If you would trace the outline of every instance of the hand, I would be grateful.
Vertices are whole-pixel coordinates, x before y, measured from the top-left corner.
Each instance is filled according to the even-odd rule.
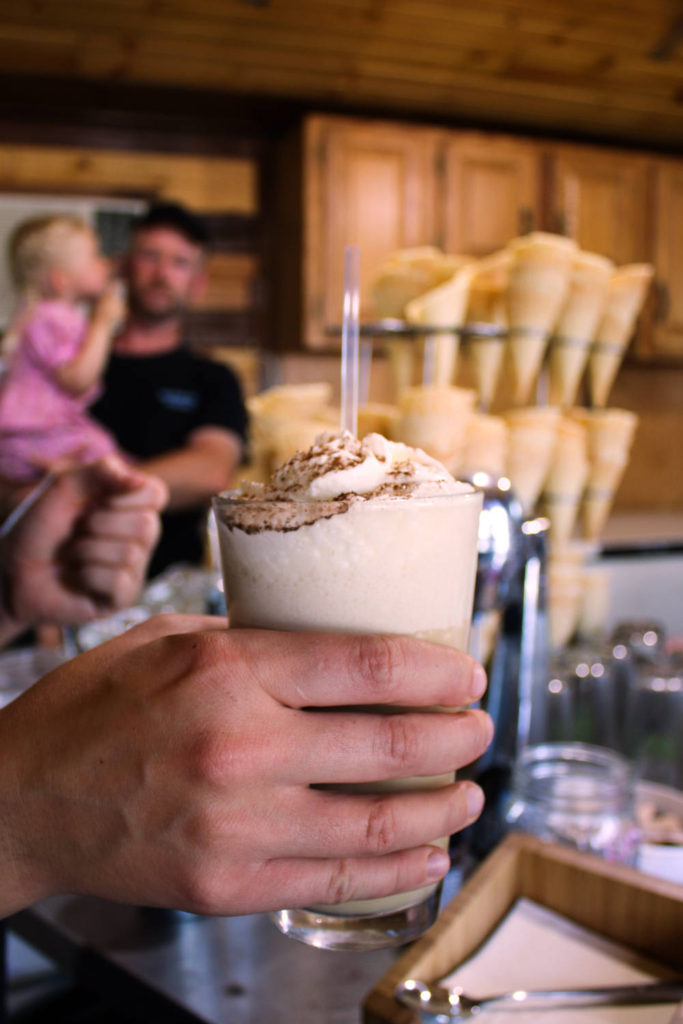
[[[93,619],[133,603],[141,588],[149,558],[159,535],[159,512],[166,499],[166,489],[160,481],[128,466],[118,458],[111,457],[89,465],[62,472],[4,540],[0,556],[5,575],[4,600],[8,611],[15,621],[28,625],[44,622],[75,624]]]
[[[359,712],[361,705],[458,706],[478,698],[485,685],[483,671],[466,654],[409,638],[214,629],[217,620],[172,616],[152,620],[58,668],[0,713],[0,808],[4,822],[1,871],[4,912],[59,891],[86,893],[134,904],[168,906],[206,913],[237,914],[387,895],[435,882],[448,868],[447,854],[428,844],[472,822],[481,809],[482,793],[472,782],[457,782],[438,790],[371,795],[309,788],[314,784],[370,781],[450,772],[481,755],[491,738],[491,721],[483,711],[392,713]],[[340,708],[340,693],[353,708]]]
[[[127,314],[127,303],[125,295],[125,286],[120,280],[116,279],[109,282],[104,291],[95,303],[93,310],[93,320],[104,325],[107,329],[113,333],[117,331],[123,323]]]

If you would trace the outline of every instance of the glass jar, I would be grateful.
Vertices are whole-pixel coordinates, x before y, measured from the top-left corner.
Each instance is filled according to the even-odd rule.
[[[593,853],[605,859],[631,865],[636,863],[639,835],[635,821],[632,772],[629,763],[612,751],[580,743],[546,743],[532,746],[523,751],[515,767],[512,795],[507,804],[505,818],[508,828],[529,833],[542,839],[568,845],[582,851]]]

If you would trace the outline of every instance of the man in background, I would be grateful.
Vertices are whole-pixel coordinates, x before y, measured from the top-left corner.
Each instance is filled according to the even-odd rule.
[[[188,352],[184,321],[188,307],[203,291],[208,233],[202,220],[177,203],[154,204],[134,226],[131,248],[124,265],[124,277],[128,286],[129,316],[115,344],[104,382],[104,393],[91,412],[112,432],[119,444],[147,472],[163,479],[169,490],[169,503],[163,518],[162,536],[149,567],[152,576],[174,563],[199,563],[202,558],[207,509],[212,495],[230,487],[234,471],[241,460],[246,439],[247,415],[237,377],[226,367]]]

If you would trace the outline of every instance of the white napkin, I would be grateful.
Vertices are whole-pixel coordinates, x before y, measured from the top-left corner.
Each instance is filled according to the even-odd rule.
[[[479,951],[441,982],[446,988],[460,987],[468,996],[481,997],[518,990],[581,988],[655,981],[655,976],[636,966],[637,958],[631,951],[607,940],[530,901],[522,899],[517,902]],[[526,1011],[488,1011],[482,1019],[488,1024],[540,1024],[551,1017],[553,1024],[669,1024],[676,1004],[662,1004],[652,1006],[575,1008]]]

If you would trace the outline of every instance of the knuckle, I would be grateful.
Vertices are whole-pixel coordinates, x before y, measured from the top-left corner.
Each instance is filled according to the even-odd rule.
[[[213,787],[224,787],[229,781],[242,779],[248,771],[248,763],[240,744],[234,736],[230,741],[222,734],[213,729],[208,729],[194,740],[190,753],[191,769],[196,777],[203,783]]]
[[[110,592],[111,590],[111,599],[117,608],[124,608],[131,604],[135,597],[139,588],[140,580],[131,576],[130,569],[125,566],[119,566],[114,572],[111,581]]]
[[[354,894],[354,880],[350,860],[343,858],[335,862],[327,885],[327,890],[324,900],[325,903],[334,904],[339,904],[348,901]]]
[[[397,825],[392,802],[384,798],[378,798],[373,803],[368,813],[365,829],[365,840],[368,851],[374,855],[380,855],[387,852],[395,847],[397,835]]]
[[[159,538],[161,531],[161,522],[158,514],[151,510],[147,510],[140,513],[140,520],[138,534],[140,539],[146,547],[151,547]]]
[[[207,865],[205,861],[198,859],[194,863],[186,865],[180,872],[176,884],[179,906],[200,914],[210,914],[215,913],[221,904],[222,893],[214,878],[214,873],[205,869]]]
[[[378,698],[390,696],[393,690],[396,670],[403,660],[400,637],[372,636],[360,636],[357,642],[355,662],[355,671],[360,682],[376,693]]]
[[[419,743],[414,723],[409,721],[405,715],[399,714],[393,714],[383,718],[379,725],[383,741],[383,751],[392,768],[406,769],[411,767],[417,763],[419,751]]]

